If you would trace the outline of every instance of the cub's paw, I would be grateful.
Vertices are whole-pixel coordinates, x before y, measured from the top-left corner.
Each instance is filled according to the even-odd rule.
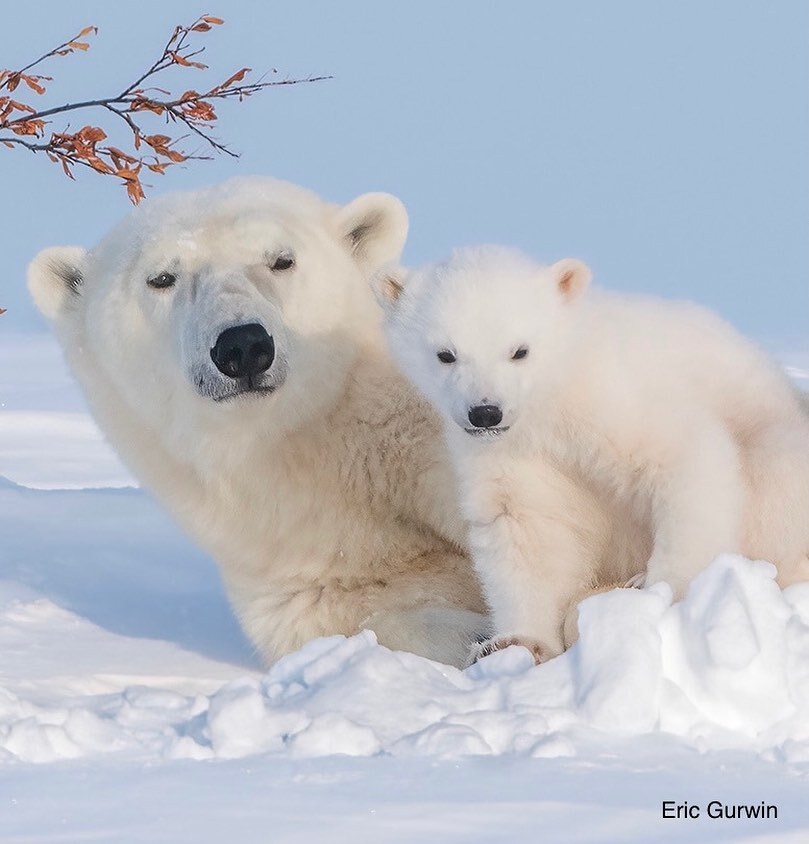
[[[469,662],[472,664],[483,658],[513,645],[524,647],[530,651],[536,664],[544,662],[556,655],[551,649],[537,640],[527,637],[514,635],[489,638],[473,646]]]
[[[642,571],[631,578],[623,585],[623,588],[634,588],[643,589],[646,585],[648,575],[646,571]]]

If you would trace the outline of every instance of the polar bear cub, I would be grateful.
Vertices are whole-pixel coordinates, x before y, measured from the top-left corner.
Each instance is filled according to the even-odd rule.
[[[581,580],[582,559],[577,556],[577,530],[587,527],[567,513],[568,530],[560,532],[538,475],[549,461],[649,531],[648,559],[634,560],[637,578],[649,585],[666,580],[679,598],[692,578],[720,552],[736,552],[775,563],[781,586],[809,577],[809,422],[789,381],[761,351],[715,315],[695,305],[589,290],[590,270],[578,260],[566,259],[546,267],[504,248],[484,247],[456,251],[449,261],[409,274],[398,268],[378,274],[374,284],[385,309],[388,342],[402,369],[442,414],[449,448],[458,472],[473,557],[493,613],[495,638],[483,646],[482,653],[516,642],[530,646],[539,662],[563,650],[557,618]],[[541,536],[550,529],[555,531],[551,547]]]

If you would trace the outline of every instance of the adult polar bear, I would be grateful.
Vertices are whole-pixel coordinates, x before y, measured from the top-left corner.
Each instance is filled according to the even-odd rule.
[[[268,663],[316,636],[373,628],[382,643],[456,665],[465,664],[470,644],[488,633],[478,584],[464,551],[465,534],[458,512],[454,479],[437,418],[390,362],[381,332],[381,313],[367,280],[375,269],[399,256],[406,236],[407,215],[399,200],[385,194],[367,194],[340,208],[301,188],[268,179],[239,180],[211,189],[165,196],[140,206],[90,252],[74,247],[46,249],[33,260],[28,283],[37,305],[52,322],[70,364],[102,429],[140,480],[160,497],[191,536],[218,561],[232,605],[259,652]],[[645,552],[625,548],[631,531],[576,484],[548,466],[543,489],[554,517],[545,528],[549,549],[557,532],[576,534],[581,556],[632,561]],[[584,578],[573,602],[599,584]],[[567,640],[575,636],[575,611],[567,614]]]
[[[372,627],[383,644],[460,666],[472,641],[485,631],[484,604],[464,552],[451,472],[429,411],[391,367],[382,346],[377,306],[366,280],[373,269],[399,255],[407,233],[407,215],[400,201],[387,194],[367,194],[340,208],[301,188],[267,179],[240,179],[209,189],[166,196],[138,207],[91,251],[61,246],[41,251],[29,269],[29,288],[39,308],[49,319],[100,426],[137,476],[166,504],[182,525],[219,563],[228,594],[242,625],[267,663],[314,637]]]

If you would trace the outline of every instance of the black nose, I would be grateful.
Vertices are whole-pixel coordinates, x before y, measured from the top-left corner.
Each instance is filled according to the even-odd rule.
[[[502,421],[503,415],[501,409],[496,405],[483,405],[473,406],[468,413],[468,418],[472,426],[483,429],[495,427]]]
[[[231,378],[253,377],[267,371],[273,362],[275,352],[273,339],[261,325],[254,323],[229,328],[221,333],[210,353],[212,360],[220,372]]]

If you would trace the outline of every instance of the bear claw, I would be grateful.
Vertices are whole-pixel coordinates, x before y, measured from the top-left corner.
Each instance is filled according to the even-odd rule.
[[[473,649],[471,663],[476,662],[498,651],[503,650],[511,646],[519,646],[528,649],[537,665],[551,658],[552,652],[538,641],[527,637],[513,636],[502,636],[488,639],[476,645]]]

